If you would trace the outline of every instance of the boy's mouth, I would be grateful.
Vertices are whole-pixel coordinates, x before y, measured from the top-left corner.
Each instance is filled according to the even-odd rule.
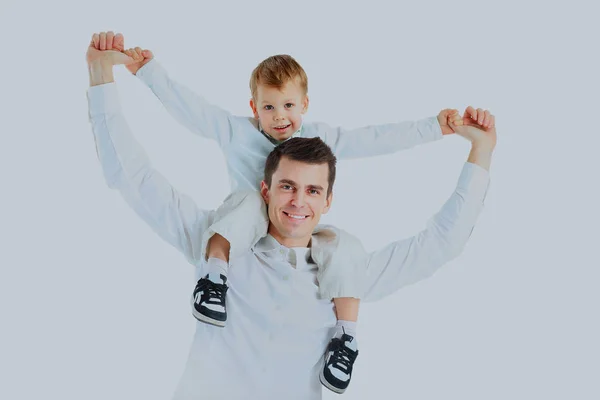
[[[284,131],[292,125],[290,124],[285,125],[277,126],[273,127],[273,129],[279,132]]]

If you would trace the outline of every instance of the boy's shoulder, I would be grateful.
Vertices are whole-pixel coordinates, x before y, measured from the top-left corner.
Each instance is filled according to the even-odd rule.
[[[322,122],[303,122],[302,129],[302,136],[307,137],[321,137],[332,134],[334,131],[332,127],[326,123]]]
[[[330,142],[335,142],[336,138],[337,131],[328,124],[323,122],[304,122],[303,124],[301,136],[309,138],[315,137],[319,137],[326,143],[330,145]]]

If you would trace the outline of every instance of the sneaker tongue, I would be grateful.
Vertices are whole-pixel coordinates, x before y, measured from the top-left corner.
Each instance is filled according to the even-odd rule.
[[[346,347],[354,351],[358,350],[357,349],[357,344],[353,337],[348,335],[344,335],[342,338]]]
[[[217,273],[209,273],[208,276],[208,278],[211,282],[219,284],[223,284],[225,283],[221,278],[221,274]]]

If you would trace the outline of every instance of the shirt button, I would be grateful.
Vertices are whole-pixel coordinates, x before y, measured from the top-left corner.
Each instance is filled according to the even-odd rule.
[[[290,278],[286,275],[284,277],[283,275],[283,280],[286,281]]]

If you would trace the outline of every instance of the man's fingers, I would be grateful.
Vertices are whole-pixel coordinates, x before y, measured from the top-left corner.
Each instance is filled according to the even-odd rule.
[[[479,125],[483,125],[484,117],[485,117],[485,113],[483,109],[479,108],[477,110],[477,122]]]
[[[482,125],[487,128],[488,126],[489,128],[490,118],[491,114],[490,114],[489,110],[485,110],[484,112],[484,116],[483,123]]]
[[[477,113],[475,109],[471,106],[468,106],[465,111],[465,117],[469,117],[475,120],[477,119]]]
[[[91,45],[93,45],[95,49],[98,49],[99,47],[100,37],[98,33],[94,33],[92,37]]]
[[[99,33],[100,37],[99,50],[106,50],[106,33],[104,32]]]
[[[151,58],[149,59],[153,58],[153,54],[152,51],[148,50],[143,50],[142,55],[146,58]]]
[[[495,126],[495,117],[496,116],[492,115],[490,117],[490,122],[489,126],[490,128],[494,128]]]
[[[125,47],[124,46],[124,37],[121,33],[117,33],[114,37],[113,42],[113,49],[114,49],[118,51],[124,51]]]
[[[111,50],[113,49],[113,45],[114,33],[115,32],[110,31],[106,32],[106,50]]]

